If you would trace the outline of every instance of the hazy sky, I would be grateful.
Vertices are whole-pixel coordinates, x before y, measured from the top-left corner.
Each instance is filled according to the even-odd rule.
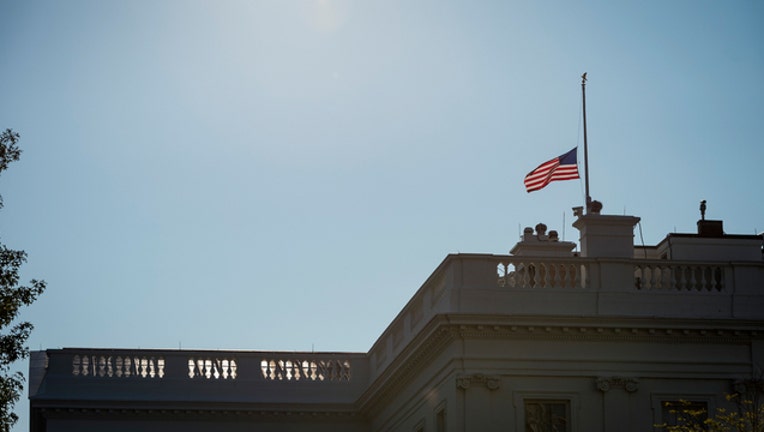
[[[708,200],[708,219],[723,219],[727,233],[748,234],[764,231],[764,200],[761,196],[764,123],[764,2],[758,1],[387,1],[0,1],[0,126],[21,133],[22,159],[0,177],[5,207],[0,213],[0,234],[5,245],[29,252],[22,279],[45,278],[49,291],[22,316],[36,325],[30,348],[84,347],[366,351],[446,254],[460,252],[505,254],[517,241],[519,228],[543,222],[576,241],[571,207],[583,204],[583,181],[558,182],[528,195],[522,178],[540,163],[582,144],[580,74],[588,71],[587,106],[591,193],[604,204],[603,213],[640,215],[646,244],[655,244],[670,232],[695,232],[700,199]],[[27,401],[23,401],[19,430],[27,430]]]

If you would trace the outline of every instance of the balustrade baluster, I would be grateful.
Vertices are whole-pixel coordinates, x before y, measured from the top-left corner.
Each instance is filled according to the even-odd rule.
[[[661,272],[660,289],[667,290],[671,290],[671,269],[667,266],[660,266]]]
[[[639,282],[639,290],[649,290],[654,289],[654,276],[655,272],[653,267],[649,265],[643,265],[641,264],[636,266],[637,268],[637,275]]]
[[[653,284],[654,276],[654,267],[647,265],[643,266],[639,266],[640,270],[640,281],[642,290],[649,290],[654,289],[654,282]]]
[[[534,271],[533,272],[533,288],[544,288],[544,263],[536,263],[533,267]]]
[[[710,279],[711,268],[707,266],[704,266],[699,269],[700,271],[699,291],[706,291],[711,292],[711,287]]]
[[[88,376],[90,373],[90,357],[88,356],[83,356],[82,359],[82,372],[83,376]]]
[[[690,286],[692,291],[700,291],[701,289],[700,282],[698,279],[698,275],[699,269],[697,266],[694,266],[690,267],[690,275],[689,273],[690,281]]]
[[[683,290],[684,283],[683,282],[683,268],[682,266],[678,266],[673,270],[675,282],[674,280],[674,288],[679,291]]]
[[[716,283],[717,289],[716,287],[717,291],[721,291],[725,288],[725,284],[724,273],[723,268],[719,267],[717,267],[715,272],[716,274],[715,276],[717,284]]]

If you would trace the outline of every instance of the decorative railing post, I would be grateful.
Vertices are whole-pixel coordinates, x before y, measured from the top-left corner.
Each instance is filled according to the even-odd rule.
[[[497,264],[497,286],[520,289],[572,289],[583,288],[588,285],[587,272],[588,262],[584,262],[578,258],[562,258],[554,259],[538,257],[507,257]]]
[[[725,267],[718,264],[699,263],[695,264],[684,263],[672,265],[664,262],[645,261],[634,263],[634,287],[638,290],[649,290],[711,292],[723,292],[726,286],[725,277]]]

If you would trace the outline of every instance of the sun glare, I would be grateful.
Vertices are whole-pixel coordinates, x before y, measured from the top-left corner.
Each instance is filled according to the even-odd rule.
[[[339,29],[345,22],[348,16],[349,2],[342,0],[312,0],[306,2],[302,9],[303,13],[311,27],[320,32],[333,32]]]

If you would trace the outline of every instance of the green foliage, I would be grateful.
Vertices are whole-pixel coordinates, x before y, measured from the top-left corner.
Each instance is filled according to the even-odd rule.
[[[722,408],[718,408],[712,417],[705,409],[697,409],[696,405],[689,401],[682,400],[676,405],[671,407],[670,412],[675,415],[677,420],[675,425],[661,424],[655,425],[658,430],[670,432],[764,432],[764,401],[762,395],[764,388],[764,380],[747,380],[736,385],[736,392],[726,396],[727,400],[735,403],[737,409],[729,410]]]
[[[11,373],[10,368],[13,363],[28,356],[29,351],[25,344],[33,328],[32,324],[28,322],[15,323],[21,308],[34,302],[46,287],[46,282],[32,279],[27,286],[19,285],[19,270],[22,264],[26,262],[26,252],[10,249],[0,242],[0,431],[7,432],[19,418],[13,411],[14,404],[20,399],[23,388],[24,378],[21,372]],[[6,169],[11,162],[19,160],[21,152],[17,145],[19,135],[8,129],[0,134],[0,174]],[[0,208],[3,200],[0,196]]]
[[[0,134],[0,173],[6,170],[8,166],[11,162],[19,160],[21,152],[17,145],[18,140],[20,136],[9,129],[7,129]],[[0,195],[0,208],[2,208],[3,204],[2,198]]]

